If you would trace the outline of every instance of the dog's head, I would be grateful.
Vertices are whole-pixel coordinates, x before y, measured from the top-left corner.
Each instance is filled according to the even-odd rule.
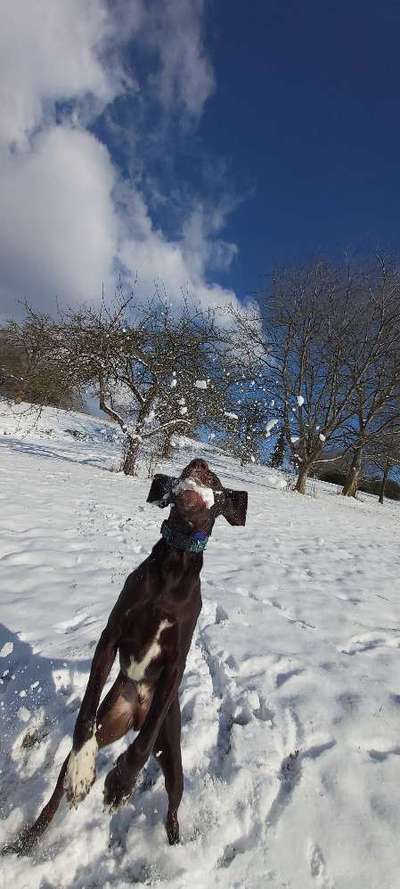
[[[203,531],[210,535],[216,518],[221,514],[232,525],[245,525],[248,499],[247,492],[225,488],[219,479],[203,459],[194,459],[184,469],[179,478],[159,474],[155,476],[149,492],[148,501],[162,507],[173,506],[171,517],[180,526],[196,531]]]

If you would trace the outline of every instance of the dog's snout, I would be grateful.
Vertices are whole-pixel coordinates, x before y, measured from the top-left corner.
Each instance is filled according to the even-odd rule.
[[[211,478],[212,474],[206,461],[200,458],[195,458],[186,466],[181,475],[181,479],[186,479],[190,478],[202,485],[211,486]]]
[[[185,468],[182,473],[182,478],[186,478],[196,476],[202,479],[208,477],[210,471],[207,463],[204,459],[196,458],[189,463]]]
[[[191,464],[191,468],[196,469],[202,469],[207,470],[209,469],[208,465],[205,460],[199,459],[194,459]]]

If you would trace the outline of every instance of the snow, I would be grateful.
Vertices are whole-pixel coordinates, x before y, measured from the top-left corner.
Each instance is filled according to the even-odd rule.
[[[267,437],[269,436],[273,428],[277,425],[279,421],[276,419],[272,419],[267,422],[265,430]]]
[[[239,419],[238,415],[232,412],[225,411],[223,415],[231,419],[237,420]]]
[[[9,656],[12,652],[14,647],[12,642],[9,642],[4,644],[0,651],[0,657],[5,658]]]
[[[319,439],[323,442],[327,441],[326,440],[326,436],[322,433],[319,434]]]
[[[197,388],[202,390],[206,390],[208,385],[208,384],[207,380],[196,380],[194,386]]]
[[[296,396],[297,404],[299,407],[303,406],[305,398],[301,395],[298,395]]]
[[[145,425],[150,425],[154,420],[156,416],[156,413],[154,409],[151,409],[149,412],[148,416],[144,418],[144,421]]]
[[[148,765],[130,802],[112,817],[103,812],[102,789],[105,776],[126,744],[124,740],[101,752],[97,759],[98,780],[75,812],[64,803],[31,860],[8,855],[1,863],[0,888],[125,889],[135,883],[166,889],[395,889],[400,869],[398,771],[399,762],[400,644],[398,524],[399,504],[388,502],[382,507],[365,494],[359,502],[335,496],[335,487],[313,481],[307,498],[288,490],[283,474],[257,466],[244,468],[212,446],[181,438],[174,463],[164,463],[158,470],[174,476],[195,455],[203,455],[227,486],[250,492],[247,527],[236,529],[219,517],[207,550],[202,578],[203,605],[180,693],[185,791],[180,811],[181,845],[170,848],[165,837],[166,794],[155,758]],[[1,750],[0,844],[12,838],[21,826],[34,818],[51,792],[70,745],[78,707],[86,685],[95,644],[128,573],[146,556],[159,534],[160,518],[145,503],[151,481],[143,477],[133,480],[108,470],[119,463],[119,440],[112,427],[83,415],[44,410],[35,430],[21,408],[12,412],[0,403],[0,482],[1,652],[7,645],[0,687]],[[64,430],[78,426],[88,437],[78,441]],[[19,692],[26,691],[23,708]]]
[[[208,508],[211,508],[214,504],[214,491],[210,488],[204,485],[197,483],[193,478],[187,478],[175,485],[173,493],[178,494],[186,490],[192,490],[199,494]]]

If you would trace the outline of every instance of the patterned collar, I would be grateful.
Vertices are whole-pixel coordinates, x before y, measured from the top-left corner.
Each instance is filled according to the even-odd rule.
[[[177,549],[194,553],[202,553],[206,548],[208,541],[208,536],[205,532],[201,531],[196,532],[190,535],[187,535],[169,526],[167,521],[163,521],[161,528],[161,534],[164,540],[171,546]]]

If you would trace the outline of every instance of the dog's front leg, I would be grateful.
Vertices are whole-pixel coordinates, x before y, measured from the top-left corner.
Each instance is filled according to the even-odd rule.
[[[96,776],[95,764],[97,749],[97,743],[95,733],[96,715],[100,700],[101,694],[116,656],[118,645],[118,638],[111,625],[107,625],[100,638],[93,658],[90,675],[75,726],[73,740],[73,747],[68,759],[63,785],[69,804],[75,807],[88,794]]]
[[[177,693],[182,677],[183,669],[176,666],[167,668],[161,678],[155,691],[150,708],[144,723],[136,739],[118,759],[115,766],[107,775],[104,788],[104,805],[112,811],[127,801],[134,788],[138,774],[144,766],[153,749],[163,723],[170,707]]]

